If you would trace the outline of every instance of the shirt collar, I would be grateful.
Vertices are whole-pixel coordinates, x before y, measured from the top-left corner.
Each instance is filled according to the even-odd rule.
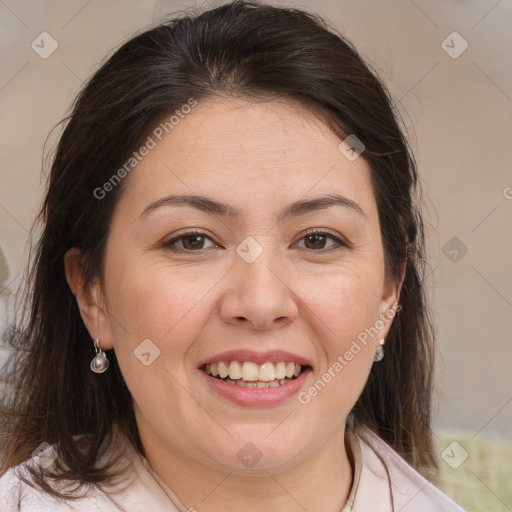
[[[345,431],[345,444],[351,464],[353,472],[353,477],[351,489],[347,500],[344,506],[340,512],[352,512],[361,475],[363,460],[360,442],[354,433],[351,424],[348,422]],[[189,512],[190,508],[185,506],[152,468],[146,458],[142,455],[140,455],[143,463],[146,468],[180,512]]]

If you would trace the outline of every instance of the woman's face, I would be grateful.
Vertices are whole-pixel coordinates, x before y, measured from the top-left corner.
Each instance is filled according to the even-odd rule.
[[[160,139],[151,135],[156,144],[129,175],[112,220],[106,252],[102,297],[104,314],[99,317],[99,338],[103,349],[114,349],[133,400],[142,443],[160,452],[200,464],[242,472],[282,468],[299,463],[339,441],[347,416],[365,385],[378,345],[391,323],[378,320],[398,300],[393,286],[386,287],[379,221],[367,165],[362,157],[351,161],[339,149],[340,140],[312,114],[292,102],[257,102],[216,98],[201,102]],[[211,374],[229,372],[231,383]],[[326,196],[342,198],[327,203]]]

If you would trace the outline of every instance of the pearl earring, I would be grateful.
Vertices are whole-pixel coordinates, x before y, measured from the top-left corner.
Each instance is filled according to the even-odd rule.
[[[101,348],[99,344],[99,340],[97,338],[94,343],[96,353],[95,357],[91,360],[90,369],[95,373],[104,373],[108,369],[109,365],[109,361]]]
[[[374,362],[381,362],[384,357],[384,347],[385,341],[383,338],[380,342],[380,347],[378,351],[375,355],[374,358]]]

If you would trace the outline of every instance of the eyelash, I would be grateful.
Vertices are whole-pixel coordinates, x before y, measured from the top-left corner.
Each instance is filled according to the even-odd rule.
[[[299,242],[308,236],[317,235],[327,235],[327,238],[330,238],[336,242],[338,246],[331,247],[326,249],[320,249],[318,250],[305,248],[306,250],[319,253],[326,252],[338,248],[348,248],[349,244],[345,241],[341,239],[333,232],[327,229],[321,230],[313,228],[308,230],[300,236]],[[180,248],[175,245],[178,241],[195,236],[201,236],[207,238],[215,243],[206,233],[198,230],[193,230],[182,234],[170,240],[163,243],[162,247],[178,252],[191,253],[198,252],[202,252],[207,249],[191,250]]]

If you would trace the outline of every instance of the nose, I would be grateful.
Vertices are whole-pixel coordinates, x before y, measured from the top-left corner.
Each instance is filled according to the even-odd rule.
[[[234,267],[229,275],[230,282],[226,291],[223,296],[220,311],[223,320],[228,323],[254,330],[266,330],[280,328],[294,321],[298,314],[298,298],[291,288],[290,273],[283,270],[284,265],[279,265],[275,257],[270,256],[268,251],[264,251],[254,262],[248,263],[238,256],[235,259]]]

